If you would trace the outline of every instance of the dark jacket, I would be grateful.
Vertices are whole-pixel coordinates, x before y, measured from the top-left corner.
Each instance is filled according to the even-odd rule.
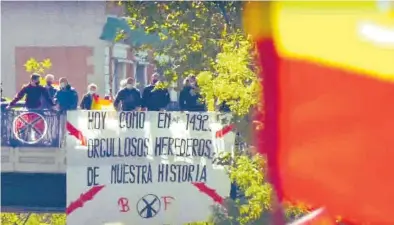
[[[222,112],[231,112],[229,105],[225,102],[222,102],[220,106],[219,107],[219,111]]]
[[[149,111],[158,111],[162,109],[165,109],[170,102],[170,97],[168,89],[154,89],[155,87],[154,85],[150,85],[146,87],[145,87],[143,92],[142,101],[142,107],[146,107]]]
[[[201,103],[201,96],[198,91],[196,87],[186,86],[181,90],[179,98],[179,106],[181,111],[206,111],[206,109],[205,104]]]
[[[49,87],[48,85],[44,87],[48,93],[48,94],[52,100],[53,102],[54,100],[54,96],[55,98],[56,93],[58,90],[51,85]],[[45,99],[42,97],[41,99],[43,108],[50,108],[51,106],[51,105],[47,103]]]
[[[78,94],[74,88],[73,88],[69,85],[68,85],[65,87],[60,89],[55,95],[55,100],[59,105],[59,109],[62,111],[73,110],[77,109],[78,103]]]
[[[84,110],[91,110],[93,101],[93,98],[92,94],[88,93],[86,93],[83,97],[80,104],[80,108]]]
[[[53,99],[56,94],[56,93],[58,90],[51,85],[49,87],[48,85],[44,87],[44,89],[45,87],[50,97]]]
[[[121,105],[121,110],[124,111],[131,111],[136,109],[136,108],[141,106],[141,97],[140,93],[137,89],[133,88],[132,89],[124,88],[118,92],[113,103],[116,110],[117,109],[118,109],[120,103]]]
[[[45,88],[39,85],[35,86],[29,84],[24,86],[23,86],[21,90],[19,91],[15,97],[10,103],[9,105],[12,106],[26,95],[25,103],[25,107],[29,109],[39,109],[43,107],[41,98],[43,98],[50,106],[54,106],[54,104],[47,91]]]

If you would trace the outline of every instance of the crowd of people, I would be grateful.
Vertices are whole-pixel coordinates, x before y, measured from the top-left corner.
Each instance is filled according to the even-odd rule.
[[[45,76],[46,85],[40,85],[41,75],[35,73],[30,76],[30,82],[22,87],[16,95],[8,104],[6,109],[10,109],[17,104],[17,102],[25,98],[24,107],[29,110],[52,109],[58,110],[62,112],[79,109],[86,110],[91,110],[94,101],[98,96],[97,91],[98,87],[94,84],[88,84],[87,93],[83,95],[80,104],[78,93],[72,86],[65,77],[59,78],[59,88],[54,86],[55,77],[51,73]],[[111,100],[115,109],[121,111],[145,110],[152,111],[160,111],[166,109],[171,101],[168,89],[164,88],[155,88],[160,81],[160,75],[156,73],[151,76],[151,83],[141,91],[136,88],[135,78],[130,77],[120,82],[120,89],[114,98],[111,94],[106,95],[103,99]],[[193,74],[184,79],[183,87],[179,95],[179,99],[178,103],[180,111],[206,111],[206,105],[202,102],[197,83],[197,79]]]

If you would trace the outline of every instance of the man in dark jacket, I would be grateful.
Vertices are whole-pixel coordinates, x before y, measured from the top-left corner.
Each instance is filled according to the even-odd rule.
[[[144,88],[143,92],[142,101],[142,107],[145,108],[150,111],[157,111],[164,110],[170,102],[170,97],[168,89],[155,89],[156,85],[159,81],[159,74],[156,73],[152,75],[152,76],[150,85]]]
[[[179,100],[180,111],[192,111],[201,112],[206,111],[206,109],[205,105],[201,101],[201,95],[200,95],[195,76],[192,75],[185,79],[184,84],[184,86],[180,93]]]
[[[63,112],[69,110],[73,110],[77,109],[78,103],[78,94],[75,89],[71,87],[71,86],[66,78],[63,77],[59,79],[60,89],[55,95],[54,98],[56,102],[59,106],[59,110]]]
[[[55,105],[45,88],[39,85],[40,81],[40,75],[38,74],[32,74],[31,76],[30,83],[26,85],[24,85],[20,91],[19,91],[15,97],[9,104],[6,109],[8,109],[14,105],[25,96],[26,96],[25,103],[25,107],[28,109],[40,109],[43,107],[41,99],[42,98],[52,107]]]
[[[96,95],[97,85],[93,84],[90,84],[88,87],[88,93],[87,93],[84,95],[80,104],[80,108],[84,110],[91,110],[92,108],[92,106],[94,95]]]
[[[135,81],[134,79],[129,77],[128,79],[127,77],[127,82],[126,87],[122,89],[118,92],[116,96],[113,104],[114,104],[115,109],[119,110],[119,104],[121,104],[121,107],[120,107],[122,111],[132,111],[137,109],[142,106],[141,105],[141,97],[140,93],[135,87]]]
[[[227,112],[225,113],[230,112],[231,112],[230,106],[226,103],[228,102],[223,101],[219,107],[219,111],[222,112]]]
[[[45,77],[46,85],[44,87],[47,91],[49,95],[52,100],[53,101],[54,101],[54,97],[57,91],[57,90],[54,86],[53,88],[54,76],[51,74],[47,74]],[[42,98],[42,102],[43,108],[50,108],[50,105],[47,104],[45,100],[45,99]]]
[[[48,93],[51,98],[54,98],[55,95],[58,90],[54,87],[53,86],[54,79],[54,75],[50,74],[47,74],[45,78],[46,82],[46,84],[45,88],[47,89]]]

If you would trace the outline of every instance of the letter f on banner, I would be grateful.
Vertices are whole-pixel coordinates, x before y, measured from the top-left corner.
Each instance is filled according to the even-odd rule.
[[[162,196],[162,197],[164,204],[164,210],[167,210],[167,206],[171,204],[172,201],[169,200],[175,200],[175,198],[170,196]]]

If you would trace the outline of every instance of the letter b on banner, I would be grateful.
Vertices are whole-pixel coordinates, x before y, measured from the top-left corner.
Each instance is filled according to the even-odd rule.
[[[130,211],[129,203],[128,198],[122,197],[118,199],[118,204],[120,212],[126,212]]]

